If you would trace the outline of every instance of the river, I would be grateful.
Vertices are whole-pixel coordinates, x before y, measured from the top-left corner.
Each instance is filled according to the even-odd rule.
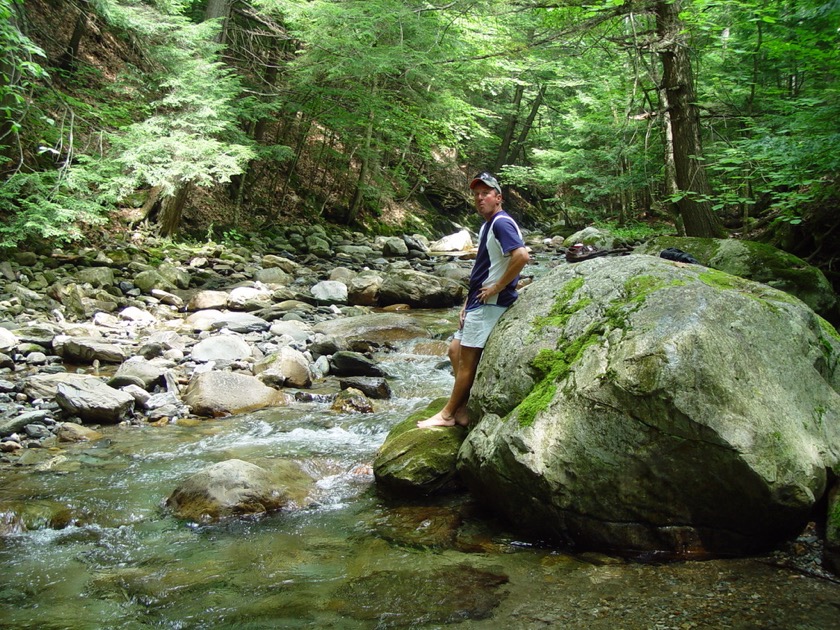
[[[460,495],[425,501],[400,501],[377,494],[369,465],[392,425],[450,389],[452,374],[439,368],[446,344],[439,340],[415,340],[377,357],[390,375],[394,398],[376,402],[376,413],[344,415],[330,410],[328,403],[306,402],[237,417],[141,427],[103,426],[104,440],[52,449],[28,449],[21,465],[0,467],[0,518],[8,518],[11,505],[28,514],[29,529],[0,539],[0,628],[64,629],[127,628],[494,628],[840,628],[840,585],[780,566],[777,554],[756,558],[658,564],[632,562],[597,554],[576,554],[523,538]],[[175,520],[160,505],[182,479],[208,465],[234,457],[267,467],[295,461],[316,481],[300,489],[306,500],[267,517],[200,526]]]

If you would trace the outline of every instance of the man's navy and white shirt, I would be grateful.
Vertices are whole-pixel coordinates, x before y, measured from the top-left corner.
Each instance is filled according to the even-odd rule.
[[[519,275],[499,293],[491,297],[484,303],[480,302],[477,296],[479,289],[496,284],[503,276],[508,264],[507,258],[513,250],[525,246],[520,230],[512,217],[503,210],[494,215],[489,222],[484,222],[479,233],[479,243],[477,255],[470,277],[466,310],[473,310],[485,304],[507,307],[513,304],[519,295],[515,289],[518,283]]]

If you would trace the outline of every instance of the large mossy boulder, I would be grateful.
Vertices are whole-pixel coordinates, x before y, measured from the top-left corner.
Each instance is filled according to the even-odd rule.
[[[698,265],[684,265],[649,256],[633,255],[619,258],[600,258],[554,269],[527,288],[496,327],[485,350],[471,397],[471,417],[481,418],[460,449],[458,473],[475,494],[526,528],[587,547],[635,552],[664,551],[682,555],[753,552],[797,534],[826,490],[828,470],[840,461],[840,335],[797,298],[769,287]]]
[[[373,466],[376,482],[382,488],[397,494],[418,496],[439,493],[456,487],[456,461],[458,450],[466,435],[466,429],[460,426],[419,429],[415,423],[430,417],[442,409],[447,402],[447,398],[438,398],[427,407],[413,414],[392,429],[376,456]]]
[[[636,248],[633,252],[658,256],[666,248],[677,248],[690,254],[703,265],[737,276],[763,283],[796,296],[823,317],[836,321],[837,313],[837,297],[831,284],[821,270],[798,257],[767,244],[746,240],[661,236],[653,239]]]

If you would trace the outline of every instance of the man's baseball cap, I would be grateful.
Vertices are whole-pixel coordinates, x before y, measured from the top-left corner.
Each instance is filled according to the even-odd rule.
[[[481,182],[494,189],[501,194],[502,190],[500,185],[495,176],[488,172],[481,172],[474,177],[470,183],[469,187],[471,190],[480,182]]]

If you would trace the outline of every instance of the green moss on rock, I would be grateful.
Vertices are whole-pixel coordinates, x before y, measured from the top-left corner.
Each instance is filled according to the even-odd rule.
[[[416,425],[417,421],[426,419],[438,412],[445,406],[448,398],[437,398],[425,408],[411,415],[393,428],[375,458],[373,466],[375,479],[381,487],[396,493],[408,495],[427,495],[447,490],[455,486],[457,453],[467,433],[466,428],[460,426],[419,429]]]
[[[556,294],[555,300],[551,309],[547,315],[538,317],[534,321],[534,330],[537,332],[547,327],[560,328],[564,327],[573,314],[583,309],[592,301],[588,298],[584,298],[571,302],[575,294],[584,284],[584,277],[577,277],[565,283]]]

